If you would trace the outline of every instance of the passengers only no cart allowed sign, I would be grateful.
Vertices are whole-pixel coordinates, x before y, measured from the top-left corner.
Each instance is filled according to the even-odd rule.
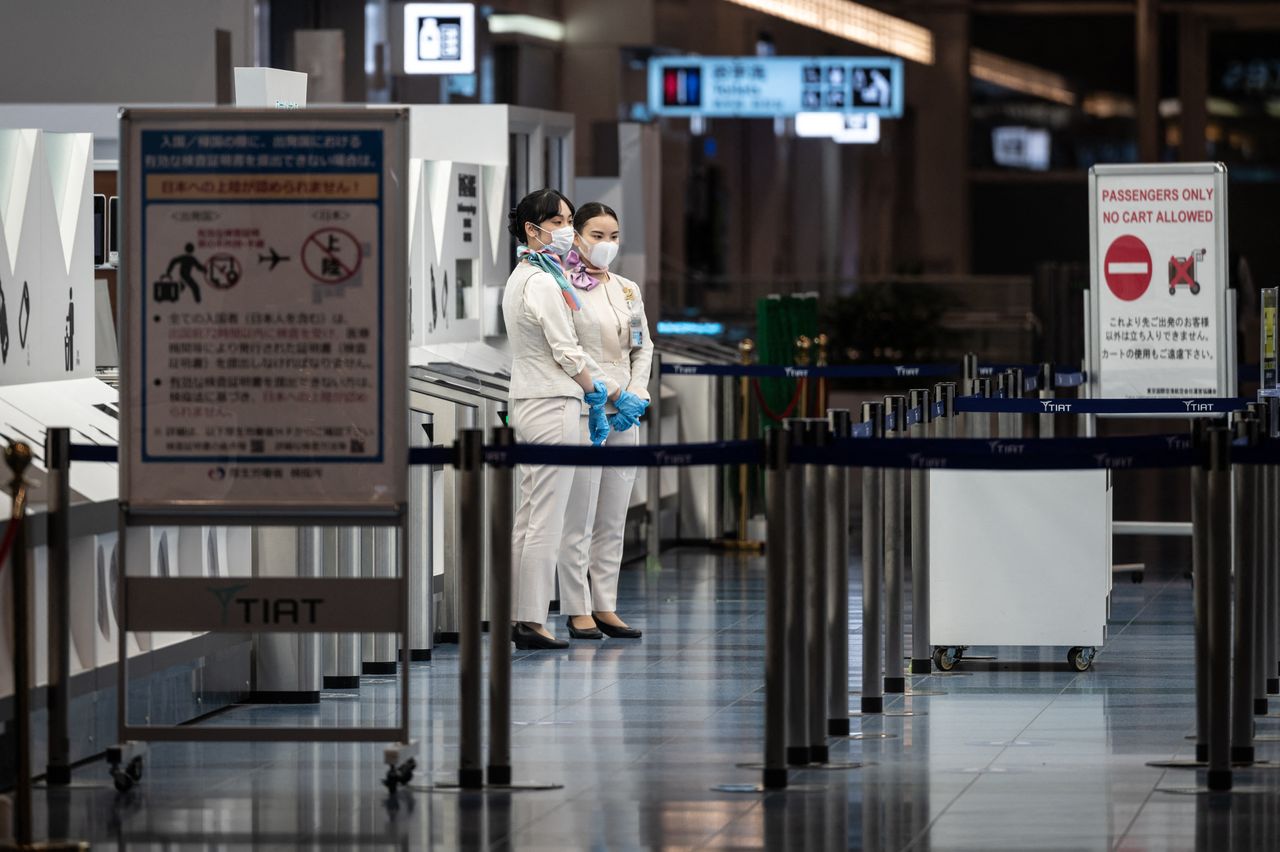
[[[1096,168],[1092,181],[1095,238],[1093,247],[1096,350],[1092,359],[1101,396],[1127,398],[1193,396],[1217,396],[1226,391],[1221,378],[1227,348],[1223,306],[1226,283],[1225,179],[1220,170],[1210,165],[1174,172],[1172,167],[1129,167],[1126,171]]]
[[[133,205],[129,282],[129,495],[132,503],[389,507],[404,498],[403,400],[404,303],[398,234],[402,230],[395,164],[402,154],[392,123],[380,116],[360,122],[278,117],[280,113],[188,121],[139,118],[129,142]]]

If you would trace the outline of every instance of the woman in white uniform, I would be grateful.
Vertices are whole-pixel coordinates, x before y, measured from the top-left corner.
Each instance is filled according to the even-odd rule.
[[[570,285],[560,260],[573,246],[572,205],[556,190],[545,189],[527,195],[511,213],[510,232],[517,241],[520,261],[508,280],[503,298],[503,312],[512,355],[510,419],[518,443],[559,444],[602,443],[610,429],[604,407],[608,397],[617,398],[623,388],[606,376],[578,344],[573,317],[583,309],[577,290]],[[565,648],[569,643],[554,638],[544,627],[553,590],[557,557],[575,468],[549,465],[520,465],[518,471],[519,490],[513,535],[513,595],[515,610],[511,636],[520,650]],[[581,429],[584,419],[590,425],[586,433]]]
[[[620,229],[616,213],[605,205],[595,202],[584,205],[575,215],[576,247],[566,258],[570,281],[582,303],[582,310],[572,315],[578,339],[588,356],[602,368],[604,378],[623,389],[606,407],[612,425],[605,443],[609,446],[637,446],[639,429],[635,426],[649,404],[648,387],[653,348],[640,291],[635,283],[608,271],[618,252]],[[642,631],[631,628],[615,613],[626,516],[636,475],[635,467],[579,468],[575,471],[558,565],[561,609],[568,617],[569,634],[576,639],[639,638]],[[579,434],[588,434],[588,418],[581,417]]]

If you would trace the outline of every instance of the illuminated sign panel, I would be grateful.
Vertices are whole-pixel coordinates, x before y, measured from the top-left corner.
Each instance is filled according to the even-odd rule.
[[[684,56],[651,59],[649,65],[649,107],[654,115],[753,118],[791,116],[801,112],[868,113],[887,118],[901,117],[903,106],[903,60],[879,57],[702,57]]]
[[[404,74],[471,75],[475,69],[475,8],[473,3],[411,3],[404,5]]]

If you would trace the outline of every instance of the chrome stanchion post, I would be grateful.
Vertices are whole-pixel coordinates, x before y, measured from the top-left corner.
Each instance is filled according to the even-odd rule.
[[[808,728],[809,762],[814,763],[829,763],[829,751],[826,738],[827,680],[827,641],[825,600],[828,593],[828,528],[839,522],[830,517],[831,506],[826,501],[826,466],[812,463],[804,466],[805,504],[808,508],[807,521],[802,527],[806,541],[806,612],[805,616],[808,676]],[[805,423],[805,445],[814,449],[828,446],[827,421],[813,417]]]
[[[928,552],[929,496],[929,473],[918,468],[910,472],[910,494],[912,613],[912,645],[910,673],[914,675],[928,675],[931,671],[931,647],[929,637],[929,556]],[[925,438],[934,437],[933,396],[928,388],[910,391],[910,406],[920,410],[920,419],[911,429],[913,437]]]
[[[991,437],[990,427],[992,415],[988,413],[972,413],[966,416],[968,437],[978,439]],[[975,383],[975,395],[981,398],[988,399],[992,398],[993,392],[993,380],[988,377],[981,377]]]
[[[511,677],[512,647],[509,628],[512,618],[512,561],[511,538],[513,526],[514,466],[505,462],[489,465],[490,558],[489,604],[490,616],[489,756],[487,778],[489,785],[510,785],[512,780],[510,749],[511,727]],[[492,442],[495,447],[505,448],[515,444],[514,430],[508,426],[493,429]]]
[[[1268,619],[1264,662],[1267,673],[1266,688],[1268,694],[1280,694],[1280,540],[1277,536],[1280,524],[1280,466],[1266,465],[1263,473],[1268,478],[1270,499],[1268,503],[1266,519],[1262,525],[1269,544],[1267,565],[1269,598],[1268,605],[1270,615]],[[1266,402],[1269,413],[1268,423],[1269,427],[1268,437],[1273,440],[1280,434],[1280,397],[1267,397]]]
[[[802,532],[807,524],[809,507],[805,503],[805,465],[789,464],[787,471],[787,506],[790,530],[788,539],[786,644],[787,650],[786,672],[787,686],[787,763],[793,765],[804,765],[810,763],[808,728],[808,671],[806,609],[808,605],[806,559],[806,535]],[[804,419],[792,418],[785,421],[786,437],[791,448],[798,448],[804,445]]]
[[[898,469],[885,470],[885,523],[886,631],[884,693],[905,693],[904,654],[904,611],[905,539],[905,472]],[[906,433],[906,398],[900,395],[885,396],[885,408],[892,427],[888,431],[890,437],[904,437]]]
[[[862,713],[882,713],[884,708],[882,675],[883,665],[882,602],[884,545],[884,478],[881,469],[868,467],[862,470],[861,502],[862,522],[862,574],[863,578],[862,615],[862,690],[860,708]],[[884,438],[884,407],[881,403],[864,402],[861,411],[863,422],[872,424],[872,438]]]
[[[57,427],[46,431],[45,455],[48,478],[47,540],[48,562],[47,636],[48,646],[48,749],[46,779],[49,786],[64,786],[71,782],[69,726],[70,630],[70,539],[69,530],[70,488],[69,477],[71,440],[69,428]]]
[[[1232,467],[1234,500],[1233,525],[1235,547],[1233,563],[1234,575],[1234,609],[1231,759],[1233,763],[1252,763],[1254,759],[1252,698],[1253,694],[1253,644],[1254,622],[1253,599],[1256,595],[1254,510],[1256,506],[1255,466],[1235,463]],[[1248,414],[1244,414],[1235,420],[1235,437],[1243,439],[1251,447],[1257,443],[1257,420]]]
[[[934,435],[939,438],[957,438],[957,414],[955,410],[955,402],[957,394],[957,384],[953,382],[942,382],[936,384],[934,390],[934,399],[936,404],[940,406],[934,426]]]
[[[655,467],[647,469],[646,476],[647,493],[646,500],[646,542],[647,562],[651,567],[660,561],[661,537],[661,468]],[[662,441],[662,425],[661,421],[662,407],[661,392],[662,370],[662,353],[655,351],[652,358],[650,384],[650,409],[645,420],[648,429],[647,440],[650,445],[660,445]]]
[[[1231,757],[1231,601],[1230,597],[1232,548],[1230,429],[1214,425],[1207,430],[1209,465],[1206,473],[1208,494],[1208,576],[1208,689],[1209,693],[1208,716],[1208,788],[1213,791],[1230,791],[1232,784]]]
[[[971,352],[964,355],[963,362],[963,395],[969,396],[976,393],[976,382],[979,377],[978,366],[978,356]]]
[[[455,444],[460,496],[460,537],[461,552],[459,581],[460,593],[458,626],[459,640],[459,728],[460,754],[458,785],[464,789],[480,789],[484,782],[481,734],[482,702],[482,578],[477,573],[482,565],[483,475],[483,431],[478,429],[460,430]],[[493,630],[502,633],[502,625],[497,625]]]
[[[1039,373],[1039,388],[1038,395],[1041,400],[1046,400],[1054,398],[1056,392],[1054,372],[1052,364],[1048,363],[1041,363]],[[1039,414],[1038,419],[1038,436],[1042,438],[1055,438],[1055,416],[1051,414]]]
[[[787,571],[789,551],[788,472],[788,437],[780,428],[767,430],[765,435],[766,455],[765,490],[767,513],[766,573],[765,731],[763,785],[767,789],[781,789],[787,786],[786,632],[788,605]]]
[[[849,673],[849,510],[850,471],[846,466],[830,465],[825,467],[826,501],[831,517],[827,530],[827,558],[826,625],[828,670],[827,675],[827,734],[833,736],[846,736],[850,731],[848,691]],[[833,439],[849,439],[852,418],[848,409],[832,409],[827,412],[829,433]]]
[[[1209,669],[1210,663],[1208,639],[1209,563],[1210,554],[1209,547],[1207,473],[1204,465],[1197,465],[1191,469],[1191,509],[1193,536],[1193,604],[1195,631],[1196,754],[1197,762],[1208,762],[1209,712]],[[1207,450],[1207,420],[1197,419],[1192,421],[1192,446],[1202,452]]]
[[[1272,535],[1266,526],[1272,498],[1270,486],[1269,468],[1262,465],[1252,465],[1251,475],[1253,484],[1254,502],[1251,513],[1253,519],[1255,590],[1251,603],[1254,617],[1253,644],[1253,712],[1256,717],[1268,715],[1267,680],[1269,669],[1267,662],[1268,623],[1273,619],[1269,611],[1270,589],[1269,567]],[[1261,442],[1270,432],[1269,409],[1260,401],[1249,404],[1249,410],[1258,424],[1257,443]]]
[[[33,837],[31,790],[31,748],[30,705],[32,653],[29,612],[29,558],[26,539],[26,521],[27,485],[24,475],[31,462],[31,449],[26,443],[10,443],[5,452],[5,460],[12,474],[11,484],[12,506],[9,523],[14,525],[9,561],[12,590],[13,624],[13,678],[14,694],[13,709],[14,761],[13,838],[20,849],[30,845]]]

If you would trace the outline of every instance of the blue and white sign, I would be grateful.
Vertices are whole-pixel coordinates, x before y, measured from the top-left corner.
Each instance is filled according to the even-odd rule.
[[[406,116],[398,111],[126,111],[122,126],[127,245],[121,274],[122,356],[121,498],[139,510],[180,506],[199,511],[287,506],[388,512],[406,500],[405,304],[404,173],[406,169]]]
[[[650,59],[649,68],[649,108],[654,115],[753,118],[792,116],[802,112],[869,113],[888,119],[902,116],[904,68],[902,59],[885,57],[711,57],[687,56]]]

